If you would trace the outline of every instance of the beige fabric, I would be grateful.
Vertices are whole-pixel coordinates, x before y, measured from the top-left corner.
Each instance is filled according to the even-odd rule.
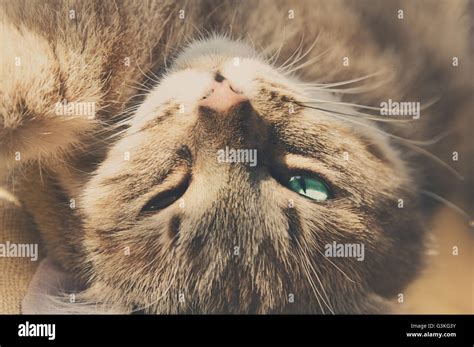
[[[11,314],[20,313],[21,305],[21,301],[26,292],[27,288],[36,268],[40,262],[40,256],[36,262],[32,261],[28,258],[12,258],[0,257],[0,314]],[[26,243],[39,243],[38,237],[34,231],[34,226],[28,214],[24,212],[19,203],[12,194],[4,189],[0,188],[0,243],[4,244],[8,241],[19,244]],[[42,254],[40,246],[39,256]]]

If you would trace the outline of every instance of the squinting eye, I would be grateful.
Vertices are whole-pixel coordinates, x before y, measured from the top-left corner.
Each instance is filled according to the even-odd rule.
[[[155,213],[166,208],[175,202],[184,194],[188,187],[189,183],[189,178],[186,178],[180,185],[173,189],[159,193],[159,194],[151,198],[141,209],[140,214],[148,214]]]
[[[299,194],[309,198],[316,201],[324,201],[330,198],[331,196],[330,190],[324,181],[318,177],[314,176],[304,175],[299,176],[292,176],[289,178],[288,185],[289,188]]]
[[[177,194],[172,194],[168,196],[162,196],[156,197],[151,200],[141,209],[141,213],[149,213],[158,211],[163,209],[167,207],[179,199],[179,195]]]

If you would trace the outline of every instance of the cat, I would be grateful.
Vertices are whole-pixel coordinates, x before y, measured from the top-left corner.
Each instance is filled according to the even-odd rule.
[[[469,111],[468,40],[469,29],[465,16],[469,3],[462,1],[447,2],[283,1],[194,1],[189,3],[162,0],[147,2],[75,2],[47,3],[3,2],[1,34],[6,64],[2,64],[0,154],[4,186],[15,186],[15,192],[33,218],[49,257],[40,266],[24,302],[23,312],[216,313],[389,313],[397,295],[415,277],[421,265],[429,225],[421,192],[436,186],[440,194],[465,187],[456,180],[468,168],[445,163],[452,150],[467,158],[469,147],[461,126]],[[383,117],[378,107],[388,101],[421,103],[419,116]],[[344,254],[347,245],[365,253],[359,257]],[[243,154],[230,160],[220,160],[222,151]],[[429,23],[444,18],[441,26],[427,30]],[[434,156],[421,146],[429,144]],[[453,55],[462,63],[454,67]]]

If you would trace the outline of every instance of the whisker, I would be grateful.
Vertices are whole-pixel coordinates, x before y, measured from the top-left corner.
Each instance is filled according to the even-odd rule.
[[[156,299],[149,304],[147,304],[144,306],[137,308],[136,309],[131,312],[134,312],[141,311],[155,304],[159,301],[163,299],[168,293],[172,286],[173,286],[176,279],[179,267],[180,266],[176,266],[172,277],[167,288],[165,288],[164,292]]]
[[[445,168],[460,180],[464,182],[464,177],[453,168],[445,162],[432,153],[410,143],[406,143],[407,146],[416,151],[420,152],[420,153],[425,155],[432,160],[436,162],[440,165]]]
[[[306,67],[312,64],[313,64],[325,54],[330,51],[327,49],[316,56],[303,63],[296,67],[290,70],[284,72],[285,75],[288,75],[296,71]]]
[[[280,70],[284,70],[285,69],[285,65],[292,61],[293,57],[294,58],[298,51],[299,51],[302,49],[304,38],[304,34],[303,34],[300,40],[300,42],[299,44],[293,53],[276,69]]]
[[[325,296],[327,301],[330,302],[328,295],[327,295],[323,285],[316,271],[316,270],[309,259],[307,255],[306,256],[308,264],[312,270],[318,281]],[[328,307],[332,314],[336,314],[335,313],[333,309],[330,305],[327,304]]]
[[[136,64],[139,70],[147,80],[149,80],[155,83],[159,83],[159,77],[155,74],[154,73],[151,69],[148,69],[148,72],[151,73],[152,76],[149,76],[143,71],[138,62]],[[144,86],[144,85],[140,83],[140,84]]]
[[[349,80],[331,83],[303,83],[297,84],[300,86],[314,86],[319,87],[325,89],[340,86],[354,83],[362,81],[382,74],[382,70],[380,70],[380,71],[369,74],[365,76]]]
[[[146,86],[142,84],[137,82],[137,84],[141,85],[147,89],[141,88],[137,86],[130,85],[124,82],[123,85],[129,88],[131,88],[135,90],[143,91],[144,92],[149,93],[151,89]],[[132,97],[136,97],[137,96],[136,94]],[[146,94],[140,94],[143,95],[148,95]]]
[[[317,99],[309,99],[308,97],[307,101],[304,101],[304,103],[326,103],[339,105],[343,105],[352,106],[354,107],[366,109],[380,111],[381,109],[382,108],[359,104],[346,102],[338,101],[327,100]]]
[[[362,118],[381,122],[410,122],[415,121],[412,119],[404,120],[381,118],[383,117],[376,117],[370,114],[367,114],[356,111],[352,111],[352,113],[347,113],[339,111],[312,106],[307,105],[303,103],[297,102],[297,104],[303,107],[309,108],[321,111],[327,113],[337,114],[350,117]]]
[[[306,261],[306,266],[302,263],[305,267],[307,271],[307,274],[309,275],[309,270],[308,272],[310,265],[312,268],[311,262],[308,256],[304,251],[300,243],[296,238],[295,240],[298,246],[298,250],[302,259]],[[334,314],[334,310],[332,308],[324,299],[320,293],[317,289],[316,285],[315,285],[310,276],[308,276],[308,280],[309,280],[312,285],[319,295],[324,304],[327,306],[330,311]],[[317,278],[317,279],[321,286],[322,290],[326,296],[327,299],[329,303],[329,301],[322,285],[321,281],[320,281],[318,276],[313,267],[313,273],[314,273]],[[321,309],[323,309],[321,306],[320,304]],[[324,314],[324,309],[323,312]]]
[[[316,298],[320,308],[323,314],[325,314],[325,312],[323,306],[322,306],[319,298],[320,296],[320,294],[312,280],[307,267],[306,266],[304,262],[302,262],[303,268],[304,271],[308,281]],[[299,252],[300,254],[301,257],[301,252]]]
[[[286,36],[286,27],[283,28],[283,33],[282,37],[281,42],[278,48],[272,55],[268,60],[267,63],[270,65],[272,65],[277,62],[279,58],[281,53],[282,48],[283,48]]]
[[[466,212],[458,206],[452,202],[432,192],[424,190],[420,190],[420,193],[433,199],[443,204],[449,208],[462,216],[468,221],[468,226],[473,227],[474,225],[472,217]]]
[[[372,84],[365,86],[363,86],[347,88],[323,88],[316,86],[310,86],[300,85],[304,90],[308,92],[317,91],[323,91],[338,94],[359,94],[366,93],[370,91],[376,90],[385,84],[387,82],[382,82],[384,83]]]
[[[222,9],[220,8],[226,5],[226,2],[223,2],[219,4],[220,5],[215,6],[213,10],[209,12],[207,16],[207,20],[210,20],[211,16],[218,11]]]
[[[319,39],[320,35],[320,33],[319,33],[316,38],[313,42],[311,46],[307,49],[305,53],[298,57],[296,57],[294,61],[290,64],[286,66],[285,67],[284,69],[286,70],[290,68],[292,66],[296,64],[302,60],[313,50],[317,43]],[[287,73],[289,73],[288,71]]]
[[[341,269],[333,262],[327,257],[318,249],[315,249],[327,260],[339,271],[350,281],[353,283],[357,283],[353,280]]]
[[[343,113],[309,106],[301,105],[301,106],[319,110],[328,114],[333,117],[348,121],[359,125],[365,127],[369,128],[373,131],[380,133],[396,140],[401,144],[406,146],[425,155],[429,158],[436,162],[440,165],[445,168],[460,180],[464,180],[464,177],[460,174],[453,168],[449,165],[433,154],[417,146],[418,145],[425,146],[433,143],[433,139],[426,141],[420,141],[412,140],[397,136],[393,134],[388,133],[376,127],[366,123],[356,121],[353,119],[346,117],[336,115],[346,115]],[[446,135],[442,135],[443,138]]]
[[[232,34],[233,31],[233,27],[234,23],[237,13],[240,8],[239,6],[241,6],[241,3],[238,3],[235,7],[235,8],[231,21],[229,25],[229,29]]]
[[[435,138],[427,140],[413,140],[401,137],[387,132],[369,123],[365,123],[354,120],[343,116],[356,117],[361,114],[362,118],[368,119],[371,115],[367,115],[369,117],[364,117],[366,115],[361,113],[355,114],[351,114],[333,110],[310,106],[303,104],[297,102],[297,104],[303,107],[309,108],[321,111],[333,117],[349,121],[362,126],[367,127],[374,131],[382,134],[391,138],[408,143],[413,145],[424,146],[429,146],[439,141],[447,136],[450,132],[450,131],[437,135]],[[376,120],[383,121],[380,119],[373,119]]]
[[[329,112],[334,112],[339,114],[348,116],[353,117],[361,117],[370,120],[379,122],[400,123],[411,123],[417,120],[413,118],[407,119],[401,119],[387,118],[386,116],[382,116],[378,117],[377,114],[362,113],[351,109],[352,113],[347,113],[339,111],[327,109],[313,107],[305,104],[307,103],[309,104],[314,103],[325,103],[338,105],[349,106],[356,108],[362,108],[374,110],[379,108],[375,107],[350,103],[334,101],[327,101],[321,100],[321,102],[319,100],[312,102],[298,102],[299,105],[310,108],[321,110],[325,110]],[[420,145],[427,145],[432,144],[432,140],[425,141],[421,141],[409,140]],[[420,110],[426,109],[434,103],[432,103],[427,106],[420,107]]]

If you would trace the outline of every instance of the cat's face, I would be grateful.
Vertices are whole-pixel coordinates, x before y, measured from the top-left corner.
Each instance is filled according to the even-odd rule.
[[[416,257],[420,243],[420,229],[413,213],[414,203],[409,193],[412,182],[400,159],[384,138],[367,126],[359,126],[340,115],[343,106],[329,102],[323,107],[334,112],[325,112],[305,107],[301,103],[312,99],[337,101],[328,93],[309,93],[295,78],[289,78],[259,58],[246,46],[221,39],[214,39],[192,45],[179,56],[172,71],[152,90],[130,121],[130,127],[113,148],[85,189],[81,204],[85,218],[86,231],[84,245],[92,267],[90,292],[100,301],[155,313],[191,312],[197,313],[298,312],[326,313],[369,312],[381,309],[379,297],[394,295],[414,273],[408,260]],[[365,252],[357,256],[331,257],[327,250],[336,245],[356,245]],[[224,84],[233,89],[219,99],[212,95],[212,88]]]

